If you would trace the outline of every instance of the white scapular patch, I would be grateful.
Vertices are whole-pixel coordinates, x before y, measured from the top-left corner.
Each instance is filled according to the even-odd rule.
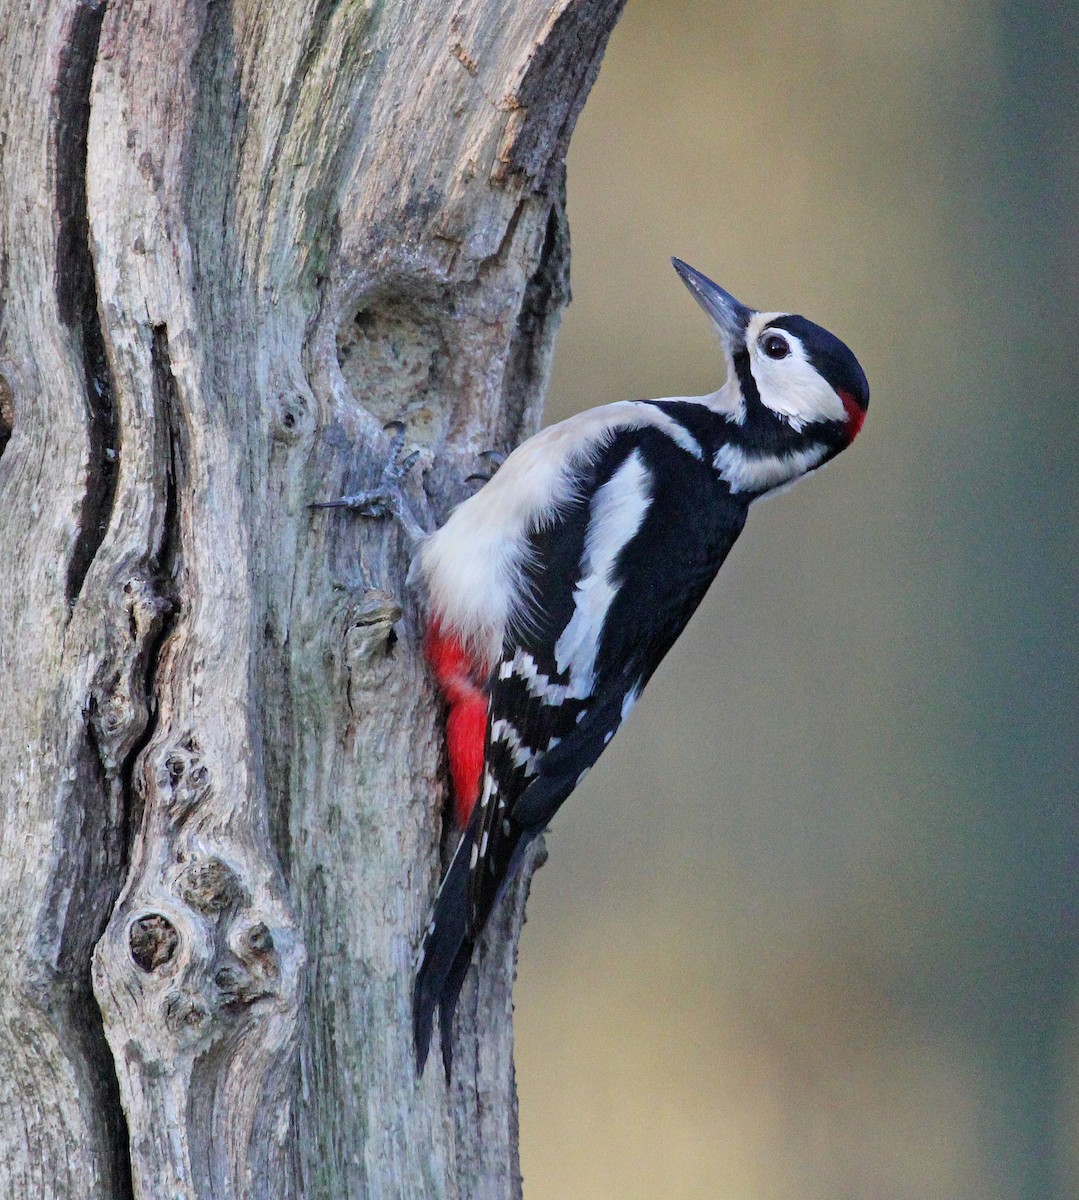
[[[651,503],[651,474],[635,449],[607,482],[597,489],[590,506],[590,516],[580,568],[581,576],[574,593],[574,612],[555,645],[555,660],[559,673],[569,673],[570,696],[580,699],[586,699],[593,691],[595,664],[604,622],[616,592],[611,576],[618,555],[637,532]]]
[[[522,585],[528,534],[573,499],[582,469],[617,432],[650,426],[659,429],[694,458],[703,459],[702,447],[686,428],[668,414],[646,402],[622,401],[585,411],[541,431],[517,448],[485,486],[457,507],[443,526],[420,545],[409,579],[424,586],[432,615],[463,639],[493,670],[500,656],[508,623],[523,617],[529,599]],[[698,404],[738,421],[741,395],[729,386],[704,397],[671,397],[676,401]]]
[[[499,719],[492,722],[490,729],[490,742],[502,742],[511,752],[515,766],[519,768],[524,767],[527,775],[535,774],[534,763],[537,753],[523,743],[518,732],[512,724],[506,719]]]
[[[725,444],[716,453],[713,465],[729,487],[732,494],[744,492],[764,492],[789,482],[819,465],[827,453],[827,448],[817,442],[803,450],[795,451],[782,455],[750,456],[736,446]]]
[[[757,313],[750,322],[746,336],[752,371],[763,404],[787,420],[796,432],[808,424],[824,421],[846,422],[846,413],[841,398],[811,363],[799,339],[784,328],[774,331],[787,342],[790,353],[782,359],[773,359],[762,353],[758,345],[758,340],[769,324],[784,313]]]

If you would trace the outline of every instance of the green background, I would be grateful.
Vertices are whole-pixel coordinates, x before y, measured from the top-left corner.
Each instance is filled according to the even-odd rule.
[[[910,2],[718,3],[630,0],[576,134],[568,163],[574,299],[560,338],[548,418],[625,397],[699,394],[719,386],[722,363],[708,324],[667,263],[677,253],[755,307],[799,311],[832,329],[855,349],[872,383],[870,416],[855,448],[792,493],[759,504],[709,597],[604,759],[556,819],[531,901],[516,996],[523,1169],[529,1200],[719,1197],[753,1200],[1048,1200],[1079,1195],[1079,988],[1076,977],[1079,424],[1077,413],[1079,10],[1075,5]]]

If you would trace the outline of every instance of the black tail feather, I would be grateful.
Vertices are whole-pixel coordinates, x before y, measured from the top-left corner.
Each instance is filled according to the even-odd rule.
[[[445,982],[439,1004],[440,1035],[442,1056],[447,1084],[450,1082],[453,1050],[453,1022],[455,1009],[471,962],[474,945],[472,941],[466,939],[462,945]]]
[[[454,1012],[468,972],[475,946],[492,910],[516,874],[527,849],[539,830],[524,830],[516,821],[508,820],[508,833],[498,829],[498,836],[492,837],[477,880],[470,877],[473,849],[481,835],[483,810],[477,806],[453,857],[436,897],[431,923],[424,937],[415,983],[413,1005],[413,1029],[418,1074],[422,1074],[429,1053],[436,1008],[439,1016],[442,1055],[448,1081],[452,1062],[452,1032]]]
[[[431,924],[424,938],[415,984],[413,1004],[413,1026],[418,1074],[422,1074],[429,1051],[435,1010],[439,1009],[443,1057],[448,1074],[451,1055],[448,1051],[451,1034],[453,1011],[471,959],[473,943],[469,933],[469,878],[471,839],[466,835],[460,843],[438,893]]]

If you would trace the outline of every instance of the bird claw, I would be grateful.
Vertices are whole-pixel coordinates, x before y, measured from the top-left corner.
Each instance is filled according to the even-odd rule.
[[[377,489],[347,495],[331,501],[314,502],[310,507],[323,509],[336,508],[346,508],[360,516],[375,518],[382,518],[388,515],[390,500],[388,494]]]
[[[479,481],[485,484],[490,481],[506,459],[506,455],[494,449],[487,449],[479,453],[476,457],[487,460],[492,466],[492,470],[488,472],[476,472],[466,477],[465,482]]]
[[[390,450],[378,485],[374,488],[347,495],[331,501],[314,502],[312,508],[346,508],[360,516],[376,519],[395,518],[411,541],[417,542],[426,536],[426,531],[416,519],[400,487],[400,483],[420,457],[421,451],[417,449],[400,459],[407,428],[403,422],[395,420],[384,425],[384,430],[391,434]]]
[[[316,508],[346,508],[360,516],[375,519],[395,518],[411,541],[418,542],[426,537],[427,532],[416,519],[407,500],[398,487],[384,483],[377,488],[347,495],[332,501],[315,502],[310,506]]]

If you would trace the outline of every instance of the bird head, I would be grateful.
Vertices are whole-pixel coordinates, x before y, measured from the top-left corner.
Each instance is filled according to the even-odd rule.
[[[852,351],[832,333],[802,316],[777,312],[760,312],[745,305],[700,272],[676,258],[671,261],[687,287],[711,319],[720,336],[728,365],[728,390],[734,393],[730,420],[739,427],[733,438],[745,452],[763,455],[794,455],[811,446],[823,449],[818,460],[804,470],[820,466],[849,445],[861,429],[869,403],[868,380]]]

